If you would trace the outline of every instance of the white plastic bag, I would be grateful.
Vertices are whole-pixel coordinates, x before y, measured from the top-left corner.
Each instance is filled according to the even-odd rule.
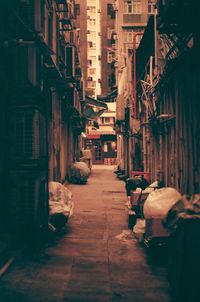
[[[50,182],[49,183],[49,214],[51,215],[59,213],[62,213],[68,217],[72,215],[73,205],[72,198],[72,194],[70,190],[62,184],[58,182],[52,182],[54,181]]]
[[[145,219],[137,219],[136,223],[133,229],[133,232],[137,234],[137,233],[141,234],[140,233],[144,234],[145,232],[145,228],[146,222],[145,224]]]
[[[135,236],[138,240],[140,242],[142,242],[144,237],[145,231],[146,222],[145,219],[137,219],[137,221],[134,227],[133,228],[133,232]]]
[[[161,219],[165,217],[171,207],[180,199],[181,199],[181,194],[175,189],[170,187],[166,187],[166,188],[157,189],[149,194],[144,204],[143,210],[145,219],[146,218],[161,218]]]
[[[69,170],[69,180],[71,183],[80,184],[78,183],[82,184],[86,183],[88,178],[90,174],[90,170],[87,165],[86,163],[82,162],[76,162],[72,164]]]

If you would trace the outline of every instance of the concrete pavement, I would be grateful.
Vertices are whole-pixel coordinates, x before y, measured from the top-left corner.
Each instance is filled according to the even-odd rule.
[[[73,194],[74,205],[74,215],[69,220],[66,233],[56,237],[47,247],[44,253],[37,258],[31,259],[22,255],[18,258],[2,278],[0,286],[0,302],[109,302],[113,301],[128,302],[170,302],[169,287],[167,279],[167,270],[165,265],[150,263],[145,250],[133,237],[132,233],[127,228],[128,223],[124,204],[126,199],[124,182],[117,180],[113,171],[113,167],[103,166],[94,166],[87,185],[67,185]]]

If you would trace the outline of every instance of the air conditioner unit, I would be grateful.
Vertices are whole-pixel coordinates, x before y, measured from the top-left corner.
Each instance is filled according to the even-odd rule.
[[[11,147],[9,152],[10,156],[13,160],[19,160],[23,162],[30,160],[38,160],[42,158],[46,157],[46,143],[45,139],[46,135],[46,120],[43,114],[41,114],[39,110],[32,107],[28,108],[23,106],[21,107],[15,108],[10,111],[10,123],[11,127],[10,144]]]
[[[41,230],[47,225],[48,221],[48,197],[47,186],[48,180],[45,171],[38,171],[38,169],[29,169],[10,170],[10,178],[12,185],[10,188],[10,196],[9,201],[11,212],[10,223],[19,230],[25,235],[27,234],[30,238],[34,235],[32,232]]]
[[[75,50],[74,46],[66,46],[65,49],[65,58],[66,72],[66,76],[69,77],[74,77],[75,75]]]

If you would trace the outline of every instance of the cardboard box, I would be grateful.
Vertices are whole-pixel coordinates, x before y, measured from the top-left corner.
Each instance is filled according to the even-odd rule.
[[[149,194],[150,193],[143,193],[135,191],[131,191],[131,199],[130,197],[131,206],[138,205],[138,200],[142,206],[143,205]],[[139,199],[140,196],[140,201]]]
[[[146,219],[145,237],[147,238],[160,237],[167,237],[171,234],[170,233],[166,228],[165,229],[162,223],[162,219],[160,218],[152,218],[150,219]]]

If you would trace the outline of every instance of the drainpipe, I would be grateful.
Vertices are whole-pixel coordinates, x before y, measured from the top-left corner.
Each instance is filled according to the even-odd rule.
[[[134,104],[134,113],[133,115],[136,120],[136,45],[137,47],[136,42],[136,37],[139,36],[143,35],[143,33],[141,32],[139,33],[137,33],[133,35],[133,86],[134,92],[133,90]]]

